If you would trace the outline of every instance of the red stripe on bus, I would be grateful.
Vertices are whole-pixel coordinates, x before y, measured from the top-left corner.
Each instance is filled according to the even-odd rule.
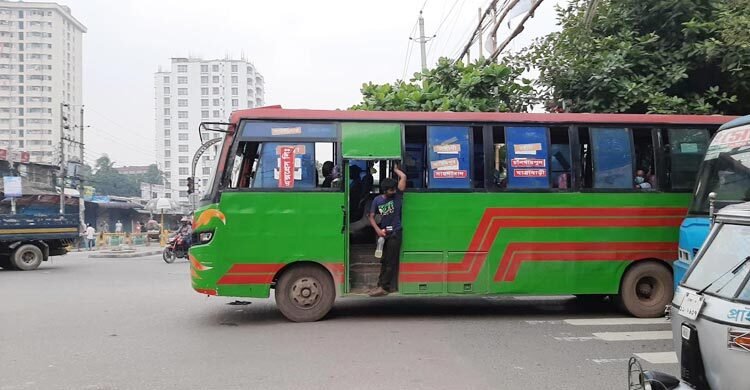
[[[258,273],[275,273],[283,267],[283,264],[234,264],[227,273],[228,274]]]
[[[240,275],[230,275],[228,274],[221,277],[217,283],[219,285],[231,285],[254,284],[267,284],[273,282],[273,274],[262,274]]]

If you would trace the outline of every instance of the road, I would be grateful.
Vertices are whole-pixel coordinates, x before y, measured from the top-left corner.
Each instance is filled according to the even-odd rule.
[[[587,306],[571,297],[545,298],[530,297],[458,298],[433,299],[400,297],[339,299],[326,321],[301,324],[287,322],[276,310],[272,300],[254,300],[248,305],[232,305],[233,299],[198,295],[190,289],[187,263],[182,260],[168,266],[158,256],[130,259],[88,259],[85,253],[73,253],[31,272],[0,271],[0,390],[31,389],[378,389],[583,389],[625,389],[627,359],[635,353],[645,354],[645,366],[676,374],[678,370],[666,320],[639,320],[625,317],[606,305]]]

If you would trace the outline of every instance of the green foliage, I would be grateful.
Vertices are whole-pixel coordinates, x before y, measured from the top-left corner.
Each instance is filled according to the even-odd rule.
[[[593,13],[588,13],[591,23],[586,22],[590,0],[572,0],[566,8],[557,9],[562,30],[537,40],[530,48],[510,60],[513,64],[540,71],[536,85],[544,97],[558,105],[565,101],[566,110],[572,112],[681,113],[712,114],[747,114],[750,110],[750,17],[750,0],[600,0]]]
[[[96,195],[108,195],[132,197],[140,196],[140,183],[163,184],[163,175],[155,164],[151,164],[145,174],[139,175],[125,175],[118,172],[114,167],[114,162],[110,160],[107,155],[104,155],[97,159],[93,169],[94,174],[84,175],[87,184],[96,188]],[[88,166],[89,172],[91,168]]]
[[[350,108],[356,110],[398,111],[526,111],[535,101],[535,94],[530,80],[521,79],[522,67],[491,63],[483,61],[467,64],[452,61],[442,57],[435,68],[423,73],[416,73],[410,82],[399,80],[392,84],[376,84],[369,82],[362,85],[362,102]]]

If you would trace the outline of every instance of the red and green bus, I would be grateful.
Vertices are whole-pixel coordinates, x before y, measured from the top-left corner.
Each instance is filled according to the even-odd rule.
[[[380,266],[374,256],[376,238],[365,218],[371,201],[379,192],[378,183],[389,175],[394,164],[401,164],[409,179],[403,202],[403,235],[398,288],[400,296],[548,295],[613,296],[635,317],[661,316],[673,293],[671,263],[677,256],[678,229],[686,213],[699,164],[715,129],[732,118],[719,116],[599,114],[391,112],[302,110],[267,107],[234,112],[227,124],[202,124],[202,131],[215,130],[225,132],[213,179],[205,185],[203,199],[194,216],[194,237],[190,255],[192,286],[197,292],[208,295],[267,298],[273,288],[278,309],[292,321],[315,321],[327,315],[336,297],[360,295],[375,284]]]

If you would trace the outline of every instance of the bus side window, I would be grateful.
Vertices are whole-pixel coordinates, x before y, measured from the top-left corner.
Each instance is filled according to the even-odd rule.
[[[697,172],[705,154],[709,143],[710,136],[708,129],[668,129],[667,141],[669,153],[668,170],[668,175],[671,185],[671,189],[682,190],[692,190],[695,184]]]
[[[426,155],[427,131],[426,126],[405,126],[405,152],[403,164],[404,166],[404,172],[407,176],[407,188],[417,188],[415,189],[425,188]]]
[[[578,151],[580,158],[581,169],[579,181],[579,188],[593,188],[593,161],[589,127],[578,127],[579,149]]]
[[[507,188],[507,149],[505,139],[505,128],[498,126],[493,126],[492,131],[493,156],[492,177],[494,186],[502,189]]]
[[[508,127],[504,130],[507,144],[507,159],[510,163],[508,167],[508,187],[519,189],[549,189],[551,186],[549,162],[550,158],[549,137],[549,129],[545,127],[533,126],[520,126],[516,127]]]
[[[642,177],[643,183],[638,183],[641,179],[635,177],[634,187],[637,189],[657,189],[655,157],[652,133],[652,129],[648,128],[641,128],[639,129],[632,129],[636,172],[643,171],[644,175]]]
[[[572,167],[568,129],[563,127],[554,127],[550,129],[550,173],[552,181],[552,188],[563,189],[569,189],[571,185]]]
[[[631,130],[624,128],[590,128],[590,133],[594,172],[594,189],[624,189],[633,188],[634,164],[633,152],[631,146]]]
[[[258,156],[258,149],[259,143],[255,142],[241,142],[238,147],[233,163],[229,186],[229,188],[247,188],[251,187],[254,175],[254,171],[257,166]]]

